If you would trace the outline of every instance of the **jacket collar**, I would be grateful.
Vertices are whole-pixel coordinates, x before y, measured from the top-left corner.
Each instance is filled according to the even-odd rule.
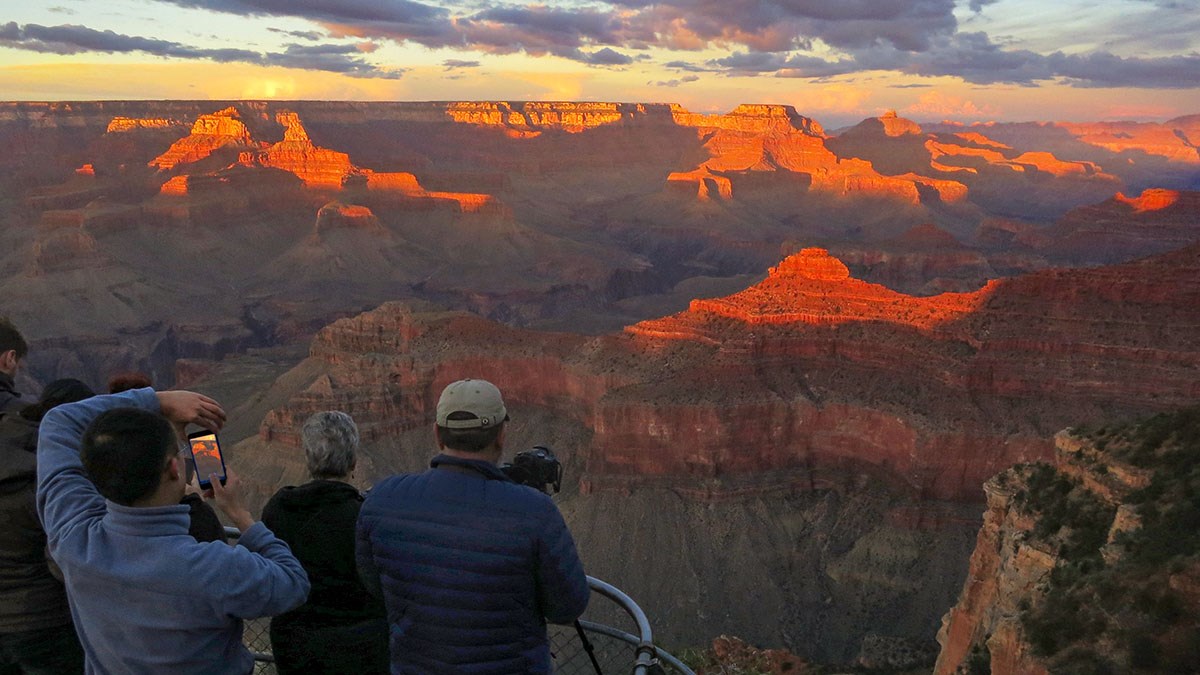
[[[19,392],[16,392],[15,387],[15,382],[14,377],[4,372],[0,372],[0,392],[5,392],[14,394],[19,396]]]
[[[105,524],[112,531],[133,536],[159,536],[187,534],[190,522],[188,505],[176,505],[153,507],[136,507],[126,506],[107,500],[107,511],[104,517]]]
[[[498,480],[508,482],[512,482],[510,478],[506,475],[493,463],[483,460],[474,460],[456,457],[440,453],[431,460],[430,466],[435,469],[439,468],[475,471],[490,480]]]

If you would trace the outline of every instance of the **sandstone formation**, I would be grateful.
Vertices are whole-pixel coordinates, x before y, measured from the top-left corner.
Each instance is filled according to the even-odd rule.
[[[163,129],[173,127],[182,126],[182,123],[176,120],[161,118],[131,118],[118,116],[112,118],[106,129],[106,133],[120,133],[144,129]]]
[[[1200,546],[1187,522],[1200,512],[1192,496],[1200,476],[1194,469],[1195,439],[1200,437],[1200,410],[1191,408],[1130,424],[1109,425],[1098,430],[1067,429],[1057,434],[1054,465],[1016,466],[987,482],[988,508],[959,601],[945,616],[938,637],[942,647],[934,673],[990,672],[999,675],[1064,672],[1064,668],[1089,672],[1186,672],[1195,666],[1198,632],[1194,625],[1200,590],[1194,582],[1200,569]]]
[[[361,205],[345,204],[334,200],[322,207],[318,212],[315,226],[314,235],[319,236],[323,232],[339,229],[361,229],[379,232],[383,231],[378,219],[369,208]]]
[[[941,201],[952,202],[966,201],[968,189],[974,201],[995,208],[1018,201],[1051,202],[1058,208],[1104,199],[1120,188],[1121,180],[1093,161],[1065,160],[1048,151],[1019,151],[979,132],[925,133],[919,125],[890,113],[883,117],[865,120],[828,141],[827,146],[840,157],[866,159],[882,174],[899,177],[928,177],[951,181],[960,188],[948,199],[944,193]]]
[[[1043,233],[1048,239],[1040,249],[1047,254],[1077,263],[1110,263],[1169,251],[1200,241],[1200,192],[1157,189],[1146,189],[1139,197],[1127,197],[1121,192],[1105,202],[1075,209],[1063,216],[1055,225]]]
[[[188,136],[176,142],[165,152],[149,163],[160,170],[170,170],[181,164],[191,163],[204,159],[220,149],[229,149],[240,150],[257,146],[236,108],[230,107],[214,113],[201,115],[197,118]]]
[[[907,294],[927,296],[945,292],[963,292],[978,289],[989,280],[1017,272],[1033,271],[1039,266],[1031,259],[1017,264],[1002,255],[989,255],[964,244],[949,232],[931,223],[926,223],[914,227],[896,237],[872,244],[843,244],[831,247],[831,252],[855,271],[856,276]]]
[[[731,199],[738,194],[736,186],[743,181],[750,186],[761,182],[760,176],[767,172],[795,174],[795,184],[803,189],[843,197],[851,196],[882,197],[913,205],[922,203],[922,190],[928,188],[929,199],[941,202],[958,202],[967,198],[967,188],[960,183],[911,173],[895,176],[880,175],[868,162],[852,159],[840,159],[828,150],[823,129],[813,121],[800,115],[790,106],[766,106],[742,105],[726,116],[676,115],[677,121],[696,128],[707,136],[703,146],[711,156],[694,170],[673,173],[668,176],[669,185],[692,184],[698,198],[705,201],[714,198]]]
[[[671,106],[672,121],[683,126],[702,128],[713,128],[736,132],[761,133],[781,132],[789,134],[794,131],[817,137],[825,137],[824,128],[816,121],[798,113],[793,106],[762,104],[740,104],[729,113],[720,115],[704,115],[691,113],[676,105]]]
[[[310,188],[340,189],[348,176],[355,171],[347,154],[315,146],[310,139],[297,114],[290,111],[280,111],[275,119],[284,129],[283,140],[263,150],[241,152],[238,159],[239,163],[249,166],[261,166],[281,169],[297,175]]]
[[[552,102],[458,102],[449,104],[446,109],[446,116],[454,122],[501,128],[516,132],[514,138],[532,138],[543,129],[552,129],[575,133],[605,125],[618,123],[646,114],[648,105],[642,104]],[[666,106],[652,106],[665,111]]]
[[[222,148],[250,148],[239,151],[235,161],[238,166],[284,171],[299,178],[306,188],[337,191],[364,186],[371,191],[402,196],[409,207],[434,208],[446,203],[460,213],[488,213],[507,217],[512,213],[492,195],[442,191],[430,191],[423,188],[414,174],[403,172],[379,172],[354,166],[348,154],[314,145],[297,112],[287,110],[277,111],[274,121],[283,128],[283,140],[270,145],[255,141],[241,120],[237,108],[231,107],[211,115],[202,115],[193,127],[191,135],[175,143],[170,150],[151,163],[161,169],[171,169],[182,163],[195,162]],[[184,196],[213,185],[228,183],[233,176],[267,175],[263,173],[236,172],[224,167],[214,171],[179,174],[168,179],[159,189],[161,195]],[[158,213],[170,212],[191,217],[192,209],[173,205],[156,209]]]

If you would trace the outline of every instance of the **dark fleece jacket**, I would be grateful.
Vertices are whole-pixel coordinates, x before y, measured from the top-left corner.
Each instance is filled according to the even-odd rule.
[[[14,413],[0,415],[0,634],[22,632],[69,625],[71,621],[66,595],[62,583],[51,574],[46,555],[46,537],[36,513],[35,502],[36,472],[36,449],[39,424]]]
[[[354,487],[339,481],[315,480],[301,486],[284,487],[272,497],[263,510],[263,522],[282,540],[288,544],[307,572],[312,585],[308,601],[297,609],[274,618],[271,625],[271,639],[279,672],[312,674],[324,672],[382,673],[387,671],[387,627],[382,601],[368,594],[360,581],[355,562],[355,525],[363,498]]]

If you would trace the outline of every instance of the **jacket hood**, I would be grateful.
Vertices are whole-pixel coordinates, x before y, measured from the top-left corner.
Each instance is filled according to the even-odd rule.
[[[330,480],[315,480],[300,486],[286,486],[279,491],[277,504],[283,509],[295,513],[302,513],[320,510],[329,505],[341,503],[352,499],[361,500],[361,495],[356,488],[346,483]]]

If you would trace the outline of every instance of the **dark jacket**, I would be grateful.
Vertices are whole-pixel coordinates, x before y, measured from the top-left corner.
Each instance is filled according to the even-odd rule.
[[[12,412],[0,415],[0,634],[30,631],[72,624],[63,584],[51,575],[46,554],[46,536],[37,515],[35,501],[36,475],[36,449],[39,424]]]
[[[354,529],[363,498],[354,487],[340,481],[316,480],[298,487],[284,487],[271,498],[263,510],[263,521],[279,538],[287,543],[306,570],[312,585],[308,600],[303,606],[272,619],[270,634],[278,672],[314,675],[320,673],[386,673],[388,669],[387,648],[387,627],[382,601],[366,592],[356,570]]]
[[[590,592],[571,534],[550,496],[511,481],[492,463],[438,455],[425,473],[391,477],[375,487],[365,500],[358,523],[358,565],[368,589],[383,593],[390,623],[392,673],[463,673],[496,675],[552,672],[545,622],[570,623],[584,611]]]
[[[189,506],[189,534],[199,542],[206,542],[219,541],[225,543],[227,539],[224,527],[213,507],[203,501],[200,495],[193,493],[187,493],[179,504]]]
[[[5,373],[0,373],[0,413],[14,412],[25,406],[27,402],[21,399],[21,394],[15,390],[15,383],[13,377]]]

